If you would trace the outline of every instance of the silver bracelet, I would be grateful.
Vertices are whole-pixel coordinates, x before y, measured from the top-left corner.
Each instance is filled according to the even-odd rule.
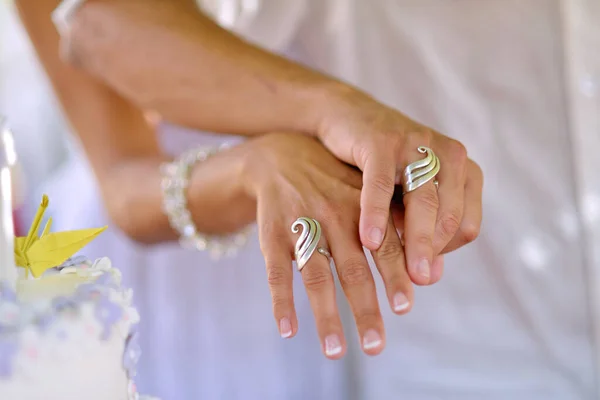
[[[208,146],[191,149],[185,152],[177,159],[171,162],[163,163],[160,168],[162,177],[161,187],[163,194],[163,209],[167,216],[171,226],[180,236],[179,242],[184,248],[202,251],[208,251],[212,257],[216,259],[225,256],[233,256],[247,243],[251,232],[250,226],[237,233],[225,236],[208,235],[200,233],[193,222],[191,213],[188,209],[186,194],[192,169],[196,163],[204,161],[211,156],[228,147],[227,145],[217,146]]]

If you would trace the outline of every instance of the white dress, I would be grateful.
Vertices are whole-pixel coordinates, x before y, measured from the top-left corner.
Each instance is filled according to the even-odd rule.
[[[408,316],[393,316],[381,291],[388,346],[378,358],[362,355],[347,307],[343,312],[351,349],[342,361],[327,361],[321,353],[310,310],[300,279],[294,280],[300,330],[294,340],[280,340],[272,314],[263,262],[256,238],[236,258],[213,262],[203,253],[182,251],[175,245],[145,247],[134,244],[113,227],[85,250],[89,256],[110,256],[133,287],[142,318],[140,330],[144,355],[139,380],[142,391],[174,400],[209,399],[387,400],[482,399],[564,400],[597,398],[599,297],[600,243],[600,180],[588,171],[599,169],[600,136],[598,80],[600,56],[583,45],[600,42],[598,1],[520,0],[392,0],[212,1],[203,4],[221,23],[262,44],[346,79],[421,121],[465,143],[486,174],[483,230],[477,242],[446,257],[446,276],[435,286],[417,289],[415,307]],[[81,157],[44,188],[53,198],[56,229],[103,225],[108,222],[89,167]],[[190,144],[229,140],[166,126],[163,137],[169,151],[176,153]]]

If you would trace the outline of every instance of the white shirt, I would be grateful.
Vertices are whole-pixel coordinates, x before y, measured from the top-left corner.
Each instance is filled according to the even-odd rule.
[[[310,391],[310,386],[332,388],[297,398],[328,398],[344,389],[344,399],[468,399],[579,400],[600,398],[596,382],[600,382],[600,123],[600,0],[207,0],[200,3],[221,24],[267,48],[288,55],[351,82],[420,121],[462,141],[485,172],[484,221],[481,236],[476,242],[446,257],[446,276],[435,286],[417,289],[415,307],[407,317],[396,317],[386,311],[385,318],[388,346],[382,355],[374,358],[365,357],[355,344],[334,375],[317,386],[314,375],[305,385],[297,386],[305,375],[287,375],[281,367],[264,368],[273,381],[260,381],[262,369],[250,369],[246,397],[256,399],[251,377],[260,382],[266,393],[287,393],[287,399],[300,392],[268,391],[268,385],[286,385]],[[259,293],[239,284],[236,289],[259,305]],[[330,368],[331,363],[323,364],[316,358],[302,360],[311,370]],[[255,246],[236,263],[260,260]],[[344,311],[349,342],[355,341],[350,313]],[[235,365],[235,355],[226,355],[222,362]],[[284,365],[293,364],[296,359],[285,358]],[[215,384],[213,393],[226,393]],[[255,323],[273,324],[266,318]]]

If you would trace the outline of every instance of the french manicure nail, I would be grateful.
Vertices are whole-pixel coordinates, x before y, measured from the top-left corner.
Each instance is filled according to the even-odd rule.
[[[342,347],[340,339],[338,335],[334,334],[330,335],[325,338],[325,352],[327,356],[334,356],[341,353],[342,351]]]
[[[417,274],[424,278],[429,279],[430,277],[430,264],[428,260],[426,259],[422,259],[418,264],[416,270],[417,270]]]
[[[404,293],[400,292],[399,292],[394,295],[393,300],[393,310],[396,312],[400,312],[406,309],[410,306],[410,303],[408,299]]]
[[[381,229],[377,228],[372,228],[369,233],[368,239],[373,243],[379,246],[382,243],[383,239],[383,233]]]
[[[292,334],[292,328],[290,320],[286,317],[282,317],[279,323],[280,333],[280,334],[282,338],[289,338]]]
[[[382,341],[381,337],[378,332],[372,329],[368,329],[363,338],[363,349],[365,350],[369,350],[377,348],[381,345]]]

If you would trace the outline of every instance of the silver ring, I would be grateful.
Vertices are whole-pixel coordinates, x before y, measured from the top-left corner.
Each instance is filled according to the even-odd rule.
[[[295,245],[295,257],[298,270],[301,271],[312,256],[315,250],[329,259],[331,258],[330,251],[323,247],[318,247],[322,234],[321,226],[317,220],[306,217],[299,217],[292,225],[291,229],[293,233],[300,233],[300,227],[302,227],[302,232]]]
[[[324,247],[318,247],[317,250],[319,253],[323,255],[329,259],[333,258],[329,250]]]
[[[421,153],[426,155],[426,157],[410,164],[404,169],[404,183],[403,187],[404,191],[403,194],[411,192],[435,178],[440,169],[440,163],[439,159],[431,149],[421,145],[417,150]],[[434,181],[435,184],[438,181]]]

